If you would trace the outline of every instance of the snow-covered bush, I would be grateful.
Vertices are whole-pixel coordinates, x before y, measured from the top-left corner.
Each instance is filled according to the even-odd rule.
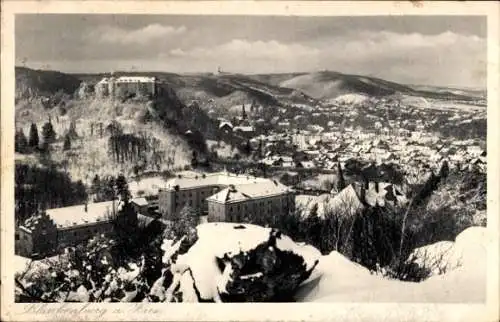
[[[197,226],[198,240],[183,254],[181,250],[182,239],[176,242],[167,239],[163,245],[164,253],[163,262],[171,265],[172,283],[168,288],[163,282],[167,279],[164,275],[157,281],[156,296],[167,301],[181,300],[186,301],[221,301],[242,302],[275,301],[290,300],[298,286],[307,279],[317,263],[321,253],[312,246],[298,244],[276,230],[248,224],[244,225],[225,223],[208,223]]]

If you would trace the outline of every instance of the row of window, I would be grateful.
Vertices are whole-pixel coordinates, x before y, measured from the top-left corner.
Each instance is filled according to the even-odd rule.
[[[94,227],[93,228],[81,229],[76,230],[71,232],[61,234],[61,237],[64,238],[70,236],[75,237],[82,236],[87,236],[92,234],[97,235],[95,234],[99,234],[101,229]]]

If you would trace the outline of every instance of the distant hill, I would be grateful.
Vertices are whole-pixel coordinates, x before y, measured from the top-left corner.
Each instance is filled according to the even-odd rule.
[[[487,91],[479,89],[462,88],[450,87],[434,86],[424,85],[407,85],[416,91],[435,92],[444,94],[448,94],[475,97],[485,99],[487,95]]]
[[[316,99],[332,99],[345,94],[361,94],[378,97],[396,94],[404,94],[429,98],[441,99],[472,100],[478,98],[471,95],[467,92],[437,90],[430,87],[425,88],[421,87],[419,88],[384,80],[379,78],[364,76],[347,74],[331,71],[322,71],[311,73],[298,73],[267,75],[256,75],[248,76],[254,79],[262,81],[268,81],[275,86],[295,89],[303,92],[307,95]]]
[[[180,75],[177,77],[169,77],[167,81],[175,88],[180,98],[185,101],[197,100],[204,101],[211,100],[218,109],[228,109],[235,105],[255,103],[262,106],[281,106],[299,104],[315,105],[317,101],[300,91],[275,85],[255,79],[245,75],[237,74],[226,74],[224,75],[209,75],[191,76]]]
[[[15,67],[16,91],[16,98],[24,97],[43,96],[49,96],[61,92],[67,94],[72,94],[79,88],[81,81],[79,78],[72,75],[63,73],[56,71],[36,70],[23,67]]]
[[[176,92],[176,94],[183,103],[187,105],[194,101],[199,101],[203,108],[209,100],[214,104],[207,104],[216,107],[222,110],[227,110],[235,105],[248,104],[255,103],[264,106],[281,106],[289,104],[303,104],[316,105],[316,100],[295,89],[282,87],[276,82],[276,77],[280,77],[280,75],[269,75],[261,79],[241,74],[209,74],[205,73],[195,74],[180,74],[160,72],[115,72],[115,76],[126,75],[131,75],[154,76]],[[91,84],[97,83],[103,77],[110,75],[102,73],[100,74],[72,74],[73,77]],[[286,74],[285,79],[295,74]]]
[[[189,105],[195,100],[203,110],[216,109],[224,113],[229,111],[236,106],[253,103],[263,106],[305,105],[312,107],[316,106],[319,100],[331,100],[343,95],[365,95],[371,97],[378,97],[402,94],[412,96],[444,100],[474,101],[485,97],[484,91],[477,91],[427,86],[405,85],[373,77],[347,74],[331,71],[323,71],[310,73],[288,73],[247,75],[239,74],[180,74],[161,72],[116,72],[117,77],[123,74],[132,75],[155,76],[167,86],[184,105]],[[58,92],[72,94],[83,82],[93,85],[108,74],[68,74],[52,71],[40,71],[19,67],[16,70],[16,97],[24,95],[53,95]]]

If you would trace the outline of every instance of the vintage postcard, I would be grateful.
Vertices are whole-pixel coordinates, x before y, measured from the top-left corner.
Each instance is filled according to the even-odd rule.
[[[192,320],[498,321],[499,108],[499,4],[494,2],[423,2],[121,1],[6,1],[2,3],[1,215],[1,312],[3,321]]]

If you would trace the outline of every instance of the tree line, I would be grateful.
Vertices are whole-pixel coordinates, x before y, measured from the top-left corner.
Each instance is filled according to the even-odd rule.
[[[57,134],[50,119],[44,123],[40,134],[36,123],[31,123],[28,136],[27,138],[22,128],[16,129],[15,138],[15,145],[14,143],[15,152],[25,154],[36,152],[46,152],[49,150],[49,146],[55,142],[57,138]],[[72,121],[66,134],[64,134],[63,150],[71,150],[71,141],[78,137],[76,130],[76,125],[74,121]]]
[[[15,213],[16,221],[21,221],[32,215],[40,209],[47,209],[74,205],[83,203],[87,198],[86,188],[81,180],[75,182],[71,180],[68,174],[58,170],[54,164],[47,167],[41,167],[33,165],[15,163]]]

